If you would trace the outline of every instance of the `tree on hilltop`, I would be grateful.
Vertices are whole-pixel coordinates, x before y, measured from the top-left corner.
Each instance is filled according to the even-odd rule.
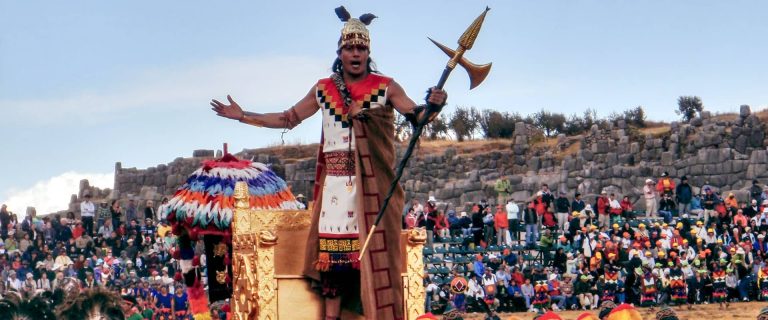
[[[681,115],[684,121],[688,122],[699,113],[703,110],[703,103],[700,97],[696,96],[680,96],[678,99],[678,110],[674,111],[679,115]]]

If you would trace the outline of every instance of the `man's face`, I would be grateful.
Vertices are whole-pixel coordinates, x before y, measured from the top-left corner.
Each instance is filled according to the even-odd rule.
[[[369,55],[369,47],[362,45],[349,45],[342,47],[339,53],[339,57],[342,62],[342,67],[344,71],[354,76],[362,76],[367,70],[367,63]]]

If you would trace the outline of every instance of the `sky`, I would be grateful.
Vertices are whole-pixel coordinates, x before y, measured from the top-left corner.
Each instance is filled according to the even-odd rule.
[[[280,145],[280,131],[251,127],[215,116],[207,104],[212,98],[223,99],[230,93],[245,109],[256,112],[283,111],[304,96],[318,79],[328,76],[342,25],[332,10],[344,4],[354,17],[370,11],[379,17],[371,25],[371,55],[381,72],[396,79],[416,101],[422,100],[424,91],[435,84],[448,58],[428,41],[427,36],[455,48],[457,38],[486,5],[491,7],[476,44],[464,57],[478,64],[493,62],[492,72],[481,86],[471,91],[465,71],[455,70],[445,87],[449,95],[447,113],[458,105],[528,114],[544,109],[570,114],[593,108],[602,116],[641,105],[651,120],[676,121],[676,99],[682,95],[700,95],[707,111],[737,112],[740,105],[749,104],[754,112],[768,106],[767,19],[768,1],[582,1],[578,0],[522,1],[150,1],[0,1],[0,203],[7,203],[12,211],[22,213],[26,206],[36,206],[39,212],[64,210],[81,179],[88,178],[93,186],[112,188],[115,162],[125,167],[144,168],[170,162],[178,156],[191,156],[194,149],[218,149],[227,141],[231,150]],[[286,134],[286,144],[319,142],[320,118],[316,115]]]

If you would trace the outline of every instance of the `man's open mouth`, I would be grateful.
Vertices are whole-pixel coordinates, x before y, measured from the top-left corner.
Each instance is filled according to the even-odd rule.
[[[353,61],[352,63],[351,61],[351,65],[356,68],[360,66],[361,66],[361,62],[357,61]]]

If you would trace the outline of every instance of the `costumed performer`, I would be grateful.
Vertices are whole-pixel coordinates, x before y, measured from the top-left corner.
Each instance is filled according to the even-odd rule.
[[[367,319],[403,319],[400,236],[401,223],[400,216],[404,203],[404,192],[398,186],[372,240],[364,260],[360,261],[359,252],[394,176],[395,150],[394,109],[403,114],[413,123],[425,114],[423,106],[419,106],[406,95],[402,87],[391,78],[382,75],[376,70],[370,57],[370,36],[366,27],[376,16],[364,13],[359,19],[352,18],[342,6],[335,12],[344,23],[338,43],[337,57],[332,66],[333,74],[328,78],[319,80],[296,105],[283,112],[275,113],[246,112],[228,95],[229,105],[213,99],[211,104],[218,115],[256,126],[291,129],[320,110],[322,114],[321,146],[318,155],[314,194],[315,201],[304,269],[305,275],[310,278],[324,299],[326,319],[338,319],[342,302],[352,310],[361,308]],[[447,96],[444,90],[430,89],[426,102],[441,106],[445,104]]]

